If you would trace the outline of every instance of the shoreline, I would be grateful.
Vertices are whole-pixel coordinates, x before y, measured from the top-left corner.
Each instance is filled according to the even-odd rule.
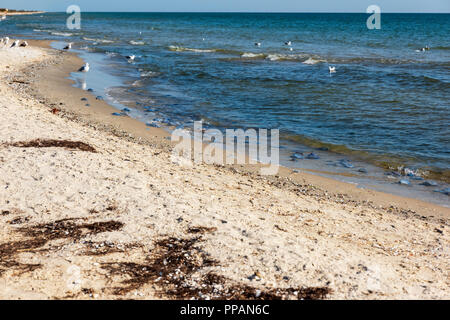
[[[89,122],[93,121],[100,128],[106,125],[105,130],[119,131],[122,136],[130,134],[137,140],[143,139],[147,143],[161,145],[166,149],[173,145],[168,140],[170,132],[163,127],[159,128],[149,127],[143,122],[128,116],[124,117],[118,117],[110,115],[119,110],[104,101],[95,100],[96,94],[74,86],[76,81],[69,79],[71,73],[86,62],[74,52],[62,52],[65,56],[64,61],[59,68],[51,68],[45,71],[45,80],[40,82],[40,87],[45,87],[43,95],[57,101],[63,101],[65,109]],[[336,176],[345,175],[334,172],[329,172],[313,169],[306,169],[287,167],[280,164],[280,170],[276,176],[283,179],[288,178],[294,183],[306,183],[316,185],[323,189],[336,193],[345,193],[359,201],[372,201],[383,206],[393,205],[403,207],[409,210],[422,211],[426,215],[450,216],[450,208],[420,199],[413,198],[380,191],[370,188],[361,188],[353,183],[338,180]],[[259,165],[225,165],[231,168],[258,175]],[[50,45],[51,41],[31,40],[31,43],[53,50]],[[85,103],[81,99],[89,96],[90,108],[83,107]],[[326,177],[331,175],[336,177]],[[445,214],[440,214],[441,210]]]
[[[3,147],[0,156],[4,163],[0,183],[9,185],[2,197],[2,221],[11,221],[22,217],[21,223],[3,225],[2,241],[22,241],[17,231],[61,219],[82,219],[83,223],[101,220],[117,221],[117,228],[110,227],[107,233],[83,234],[86,238],[70,243],[61,238],[55,238],[60,249],[43,257],[37,249],[8,257],[28,266],[39,261],[43,266],[25,272],[13,282],[0,278],[8,290],[0,290],[0,297],[65,298],[85,299],[94,298],[168,298],[157,284],[157,277],[145,274],[133,279],[135,286],[129,292],[123,280],[134,271],[110,261],[134,262],[145,266],[145,252],[153,250],[163,255],[167,254],[156,240],[169,236],[182,241],[197,233],[203,240],[201,246],[216,263],[209,266],[197,251],[192,254],[199,259],[197,269],[200,276],[214,272],[227,279],[221,286],[243,285],[259,289],[299,287],[330,288],[330,292],[320,298],[351,299],[374,299],[407,298],[444,299],[449,297],[446,266],[450,209],[421,201],[358,188],[350,184],[302,172],[298,173],[283,167],[275,178],[257,176],[258,166],[241,166],[221,167],[202,164],[188,169],[170,162],[170,143],[164,138],[168,136],[163,129],[146,128],[145,124],[131,118],[110,116],[116,109],[90,95],[88,99],[91,106],[87,109],[81,99],[90,93],[74,87],[67,76],[83,62],[74,53],[65,53],[52,49],[38,49],[34,45],[48,46],[50,42],[30,41],[31,47],[22,50],[36,51],[35,62],[25,59],[21,62],[10,60],[10,68],[4,69],[16,82],[0,86],[3,97],[0,104],[8,118],[2,130],[4,144],[38,138],[68,139],[83,141],[94,147],[97,152],[92,154],[55,148],[48,149]],[[66,288],[67,268],[73,265],[79,266],[83,275],[82,285]],[[100,255],[83,255],[90,243],[99,244],[109,242],[114,250]],[[379,283],[372,288],[369,283],[378,270],[382,274],[375,277]],[[187,296],[201,299],[203,294],[196,289]],[[113,292],[116,286],[122,287],[121,295]],[[131,248],[125,253],[117,244]],[[188,274],[202,284],[201,277]],[[92,295],[85,294],[83,288],[92,290]],[[26,66],[27,73],[20,72]]]
[[[27,15],[40,14],[47,13],[44,11],[26,11],[22,12],[14,12],[0,13],[0,15],[12,16],[21,15]]]
[[[365,157],[359,157],[353,154],[340,153],[300,144],[296,145],[281,138],[280,159],[280,164],[293,172],[311,173],[342,182],[353,184],[360,188],[378,191],[404,197],[423,201],[450,208],[448,197],[444,192],[448,185],[445,178],[437,179],[427,175],[421,177],[421,174],[408,176],[406,172],[415,172],[406,167],[388,170],[387,167],[375,163]],[[93,71],[87,75],[87,83],[103,83],[103,79],[99,75],[103,75],[107,78],[111,76],[111,80],[104,81],[104,86],[123,88],[127,88],[125,84],[120,84],[121,79],[102,71],[97,71],[110,61],[100,53],[89,53],[82,50],[75,50],[78,55],[87,61],[98,64],[93,66]],[[120,110],[124,108],[131,109],[131,117],[135,116],[140,120],[145,121],[146,115],[141,109],[134,104],[133,99],[129,97],[122,101],[113,94],[107,99],[112,105]],[[320,160],[302,160],[292,161],[292,154],[302,151],[305,155],[312,152],[319,156]],[[70,78],[76,80],[76,87],[81,88],[81,83],[86,86],[85,75],[72,74]],[[171,132],[174,128],[163,123],[160,126]],[[421,185],[429,179],[436,185]],[[164,110],[160,110],[161,114],[154,116],[165,118]],[[400,185],[400,180],[407,180],[409,185]],[[109,94],[100,89],[100,95]],[[115,60],[115,66],[121,67],[120,63]],[[59,44],[52,47],[54,48],[60,45],[59,41],[54,42]],[[351,167],[347,167],[343,164],[349,163]],[[74,70],[80,66],[73,65]],[[98,74],[92,78],[92,74]],[[138,128],[143,125],[137,124]],[[126,131],[134,130],[130,128]]]

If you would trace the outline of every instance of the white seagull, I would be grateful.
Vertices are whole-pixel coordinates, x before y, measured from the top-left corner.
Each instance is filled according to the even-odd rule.
[[[331,67],[333,66],[329,66],[329,72],[332,73],[336,73],[336,67],[335,66]]]
[[[286,42],[285,43],[286,46],[291,46],[292,44],[292,42],[290,41],[288,41]]]
[[[15,40],[11,46],[11,48],[16,47],[18,46],[20,41],[19,40]]]
[[[87,63],[77,71],[81,72],[88,72],[90,68],[89,63]]]
[[[27,47],[28,45],[27,41],[25,41],[21,43],[20,46],[21,47]]]
[[[72,47],[72,43],[69,43],[62,49],[66,50],[70,50]]]

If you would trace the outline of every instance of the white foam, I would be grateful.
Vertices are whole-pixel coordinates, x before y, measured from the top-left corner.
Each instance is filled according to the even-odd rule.
[[[310,57],[311,58],[306,59],[308,60],[303,61],[303,64],[312,65],[316,64],[322,61],[318,60],[316,60]]]
[[[100,39],[96,39],[85,37],[82,38],[87,41],[91,41],[103,43],[114,43],[114,41],[112,40]]]
[[[143,41],[136,41],[133,40],[129,41],[129,44],[134,45],[145,45],[145,42]]]
[[[171,45],[170,47],[169,45],[169,50],[173,51],[182,52],[186,51],[188,52],[205,53],[209,53],[216,52],[216,50],[212,49],[204,49],[188,48],[177,46],[175,46]]]
[[[241,54],[241,57],[244,58],[264,58],[265,56],[264,54],[260,53],[245,53]]]
[[[73,35],[72,33],[68,33],[56,32],[51,32],[52,35],[62,36],[67,37],[69,37]]]

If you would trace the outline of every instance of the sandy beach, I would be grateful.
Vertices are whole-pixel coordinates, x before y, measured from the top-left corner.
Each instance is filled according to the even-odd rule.
[[[358,188],[353,185],[302,172],[282,168],[277,176],[260,176],[258,166],[216,166],[203,164],[187,167],[171,162],[172,146],[164,129],[150,128],[132,118],[111,116],[116,109],[83,90],[73,87],[68,74],[83,65],[83,61],[73,53],[50,49],[48,42],[29,41],[31,46],[24,48],[0,49],[0,110],[4,119],[0,126],[0,280],[0,299],[355,299],[450,299],[449,219],[450,209],[418,200]]]

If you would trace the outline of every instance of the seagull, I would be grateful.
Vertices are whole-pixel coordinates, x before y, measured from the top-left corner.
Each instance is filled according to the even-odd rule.
[[[6,46],[8,45],[10,39],[8,38],[10,37],[5,37],[4,40],[5,47]]]
[[[329,66],[329,72],[332,73],[336,73],[336,67]]]
[[[133,61],[135,59],[135,55],[129,55],[131,56],[126,56],[126,60],[127,59],[131,61]]]
[[[20,46],[21,47],[27,47],[28,45],[27,41],[25,41],[21,43]]]
[[[77,71],[81,72],[88,72],[90,68],[89,63],[87,63]]]
[[[72,43],[69,43],[62,49],[66,50],[70,50],[72,47]]]
[[[261,43],[260,42],[256,42],[255,45],[255,46],[260,47],[261,45]]]
[[[15,40],[11,46],[10,48],[18,46],[20,41],[19,40]]]
[[[290,41],[288,41],[286,42],[285,43],[286,46],[291,46],[292,44],[292,42]]]

